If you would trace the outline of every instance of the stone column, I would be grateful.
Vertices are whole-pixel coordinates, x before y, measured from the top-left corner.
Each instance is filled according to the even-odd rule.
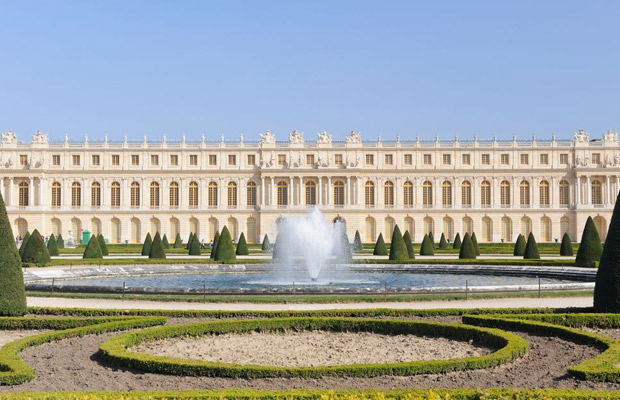
[[[7,204],[11,206],[13,206],[13,192],[14,178],[10,176],[9,181],[8,196],[8,200]]]
[[[332,200],[331,195],[332,189],[331,191],[332,184],[332,180],[331,176],[328,176],[328,179],[326,193],[326,206],[330,207],[332,205],[333,201],[333,198]]]
[[[347,176],[346,186],[345,195],[345,205],[352,205],[351,198],[351,191],[350,180],[350,176]]]
[[[360,206],[363,204],[362,193],[362,181],[361,177],[358,176],[356,179],[356,186],[357,194],[356,192],[357,201],[357,205]]]
[[[34,181],[33,177],[30,177],[29,180],[29,203],[27,203],[31,206],[35,206],[35,194]]]
[[[47,184],[46,186],[47,181],[46,178],[40,178],[39,181],[39,204],[45,209],[47,209],[46,205],[45,194],[45,193],[47,189]],[[3,181],[0,185],[0,188],[3,188]]]
[[[575,205],[578,205],[582,203],[581,194],[581,178],[580,176],[576,176],[576,189],[575,200],[574,198]]]
[[[288,194],[289,200],[288,202],[289,206],[293,206],[294,204],[294,195],[293,197],[294,184],[293,177],[291,176],[289,176],[289,189]]]
[[[270,179],[270,194],[271,192],[270,199],[270,205],[272,206],[276,206],[277,204],[276,192],[275,185],[275,180],[273,176],[271,176]]]
[[[263,176],[261,176],[261,196],[260,201],[258,204],[262,207],[264,207],[266,205],[265,196],[265,177]]]
[[[606,178],[606,199],[605,204],[609,205],[610,203],[611,205],[611,193],[610,178],[608,174],[605,178]]]
[[[589,176],[587,176],[586,189],[586,199],[585,204],[589,204],[588,205],[592,204],[591,199],[591,177]]]
[[[317,205],[322,205],[322,177],[318,176],[320,177],[317,177],[318,181],[317,190],[318,190],[317,197]]]

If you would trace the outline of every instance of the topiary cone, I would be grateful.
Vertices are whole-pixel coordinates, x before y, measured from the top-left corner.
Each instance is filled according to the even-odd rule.
[[[476,259],[476,254],[474,245],[472,240],[468,233],[465,233],[460,249],[459,254],[459,259]]]
[[[244,233],[242,232],[240,235],[236,250],[236,255],[249,255],[249,251]]]
[[[150,232],[148,232],[144,241],[141,253],[143,255],[148,256],[150,252],[150,249],[152,245],[152,238]]]
[[[525,237],[521,234],[519,234],[515,243],[513,254],[515,256],[523,256],[525,252],[526,244]]]
[[[563,256],[573,256],[573,252],[572,243],[568,234],[569,233],[564,233],[561,244],[560,251],[560,255]]]
[[[354,251],[358,251],[362,250],[363,246],[360,234],[358,230],[356,230],[353,243],[353,249]]]
[[[191,245],[191,241],[193,240],[194,234],[193,232],[190,232],[190,234],[188,238],[188,240],[186,244],[186,249],[189,250]]]
[[[598,312],[613,313],[620,313],[620,195],[615,204],[613,214],[611,218],[605,243],[597,273],[594,294],[594,311]]]
[[[537,244],[534,237],[533,233],[530,232],[524,253],[524,259],[540,259],[539,251],[537,247]]]
[[[105,239],[102,234],[99,234],[97,237],[99,246],[101,251],[102,255],[105,256],[109,255],[109,253],[107,245],[105,241]]]
[[[227,227],[228,226],[224,226],[220,235],[217,248],[215,254],[215,261],[226,261],[235,260],[236,256],[230,233]]]
[[[439,244],[439,249],[446,249],[448,248],[448,244],[444,233],[442,233]]]
[[[201,251],[200,244],[196,236],[196,234],[192,234],[189,239],[189,242],[190,246],[188,252],[189,255],[201,255]]]
[[[420,248],[420,255],[434,255],[434,246],[432,243],[428,234],[426,234],[423,239]]]
[[[434,236],[434,234],[431,230],[428,235],[429,239],[433,246],[433,248],[437,248],[436,247]]]
[[[158,231],[156,233],[152,243],[149,254],[149,259],[165,259],[166,257],[165,250],[162,243],[161,237]]]
[[[4,201],[0,190],[0,296],[0,316],[22,316],[26,314],[27,310],[25,291],[23,277],[23,273],[21,267],[21,258],[15,243],[11,226],[8,217]]]
[[[28,240],[27,244],[22,256],[22,261],[28,263],[32,263],[36,264],[40,266],[45,265],[50,262],[50,255],[44,240],[37,229],[35,229]]]
[[[408,255],[409,260],[410,259],[415,259],[415,254],[414,250],[413,245],[409,231],[407,230],[403,236],[403,240],[404,240]]]
[[[99,242],[96,236],[91,236],[83,254],[83,259],[101,259],[103,258],[101,250],[99,244]]]
[[[175,239],[174,246],[172,247],[177,248],[182,248],[183,246],[182,239],[179,232],[178,234],[177,232]]]
[[[576,258],[575,265],[582,267],[594,267],[596,263],[600,261],[602,252],[602,246],[600,237],[597,229],[591,217],[588,217],[583,232],[582,237]]]
[[[59,233],[57,240],[57,244],[59,249],[63,249],[64,247],[64,240],[61,233],[60,235]]]
[[[373,255],[388,255],[387,247],[386,246],[382,233],[380,233],[375,244],[374,250],[373,251]]]
[[[476,255],[478,256],[481,254],[480,251],[478,244],[477,238],[475,232],[473,232],[471,236],[471,239],[473,244],[476,251]]]
[[[19,249],[19,254],[21,258],[23,258],[23,254],[27,246],[28,241],[31,235],[29,231],[28,230],[22,239],[22,242]]]
[[[460,249],[462,244],[461,238],[459,233],[457,231],[457,233],[454,240],[453,245],[453,249]]]
[[[59,250],[58,248],[56,239],[54,234],[52,233],[47,243],[48,253],[49,251],[50,256],[58,256],[59,254]]]
[[[162,245],[165,250],[170,248],[170,247],[166,234],[164,234],[162,238]]]
[[[389,260],[406,260],[409,258],[407,248],[404,241],[398,225],[396,225],[392,234],[392,238],[389,255]]]
[[[213,246],[210,253],[210,258],[215,260],[215,256],[217,251],[217,248],[219,244],[220,238],[221,237],[219,231],[216,231],[213,240]]]
[[[271,250],[271,245],[267,234],[265,234],[262,244],[261,249],[263,251],[267,251]]]

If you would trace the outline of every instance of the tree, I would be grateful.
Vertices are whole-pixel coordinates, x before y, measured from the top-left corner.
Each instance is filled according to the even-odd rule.
[[[165,233],[162,238],[162,245],[165,250],[170,248],[170,245],[166,235]]]
[[[188,240],[186,244],[186,249],[189,250],[191,246],[191,241],[193,240],[194,234],[193,232],[190,232],[190,236],[189,234]]]
[[[64,240],[61,233],[60,235],[59,233],[57,240],[57,245],[59,249],[63,249],[65,247],[64,244]]]
[[[282,253],[284,252],[280,250],[281,242],[280,237],[280,233],[278,233],[276,237],[276,239],[272,247],[272,259],[275,260],[282,258]]]
[[[389,260],[406,260],[409,258],[407,248],[403,239],[403,237],[399,228],[396,224],[393,232],[392,237],[389,255]]]
[[[59,251],[55,237],[56,236],[52,233],[49,239],[48,238],[47,246],[50,256],[57,256],[59,255]]]
[[[539,251],[537,247],[537,244],[534,237],[533,233],[530,232],[524,253],[524,259],[540,259]]]
[[[267,234],[265,234],[262,244],[261,249],[263,251],[267,251],[271,250],[271,245]]]
[[[476,250],[476,255],[479,256],[481,254],[480,251],[478,244],[478,243],[475,232],[473,232],[471,236],[472,243],[474,244],[475,252]]]
[[[149,259],[165,259],[166,257],[165,250],[163,246],[162,240],[160,235],[159,232],[156,232],[155,236],[152,243],[149,254]]]
[[[523,256],[525,252],[526,244],[525,237],[521,234],[519,234],[515,243],[513,254],[515,256]]]
[[[560,250],[560,255],[563,256],[573,256],[573,250],[571,241],[569,236],[567,232],[565,232],[562,238],[562,240]]]
[[[354,251],[358,251],[362,250],[363,246],[360,234],[358,230],[356,230],[353,243],[353,247],[352,245]]]
[[[25,291],[23,277],[23,273],[21,267],[21,258],[15,243],[11,226],[8,217],[4,201],[0,190],[0,293],[0,316],[22,316],[26,314],[27,310]]]
[[[446,234],[442,233],[439,244],[439,249],[446,249],[448,248],[448,244],[446,240],[445,235]]]
[[[222,229],[218,242],[217,248],[215,254],[215,261],[226,261],[235,260],[236,258],[235,250],[230,233],[226,225]]]
[[[575,264],[580,267],[594,267],[596,263],[600,261],[602,252],[602,247],[600,237],[596,227],[592,218],[588,217],[582,234],[582,238],[580,244],[577,254]]]
[[[594,293],[594,312],[616,313],[620,313],[620,195],[615,204],[602,254],[600,258],[600,262],[596,277]]]
[[[432,245],[433,245],[433,249],[437,248],[436,247],[435,241],[434,239],[434,235],[432,231],[430,233],[429,231],[428,237],[429,235],[429,239]]]
[[[196,238],[195,234],[191,234],[188,242],[190,245],[188,252],[189,255],[201,255],[201,250],[199,241]]]
[[[236,250],[236,255],[249,255],[249,251],[245,237],[243,231],[240,235]]]
[[[19,250],[19,254],[23,259],[23,254],[27,246],[27,244],[31,235],[29,231],[27,231],[22,239],[22,241]]]
[[[150,249],[152,245],[152,238],[150,234],[150,232],[148,232],[144,241],[142,249],[141,254],[142,255],[148,256],[150,252]]]
[[[179,232],[178,234],[177,232],[175,239],[174,246],[172,247],[177,248],[182,248],[183,246],[182,239]]]
[[[99,244],[99,240],[95,235],[91,236],[83,254],[83,259],[102,259],[103,257]]]
[[[340,229],[340,234],[338,240],[338,245],[336,248],[336,256],[338,260],[348,261],[352,259],[352,250],[345,228]]]
[[[423,239],[420,248],[420,255],[434,255],[434,246],[428,234],[426,234]]]
[[[100,249],[103,256],[105,256],[109,255],[109,252],[105,239],[102,234],[99,234],[97,237]]]
[[[35,229],[28,240],[27,244],[22,256],[22,261],[28,263],[32,263],[36,264],[40,266],[44,265],[50,262],[50,255],[44,240],[37,229]]]
[[[415,259],[415,254],[414,250],[413,245],[409,231],[407,230],[403,236],[403,238],[407,251],[409,260],[410,259]]]
[[[374,250],[373,251],[373,255],[388,255],[387,247],[386,246],[382,233],[380,233],[375,244]]]
[[[461,238],[459,233],[457,231],[457,233],[454,240],[453,245],[453,249],[460,249],[462,244]]]
[[[469,233],[465,233],[459,253],[459,259],[476,259],[477,256],[473,242],[470,238]]]
[[[221,237],[219,231],[216,231],[213,239],[213,243],[210,254],[210,258],[215,260],[215,257],[219,243]]]

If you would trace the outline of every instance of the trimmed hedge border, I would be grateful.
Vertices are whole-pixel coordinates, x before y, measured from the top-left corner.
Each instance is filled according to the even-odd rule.
[[[464,325],[419,321],[334,318],[281,318],[277,319],[241,320],[205,322],[161,327],[128,333],[112,338],[101,344],[100,352],[104,359],[114,365],[131,368],[153,373],[164,373],[176,375],[242,378],[295,377],[314,378],[324,376],[340,376],[371,377],[385,375],[395,375],[404,376],[418,374],[439,373],[493,367],[513,360],[526,354],[529,347],[527,341],[512,333],[499,330]],[[168,357],[127,351],[129,347],[154,340],[177,337],[196,337],[208,334],[220,334],[232,332],[269,331],[283,332],[289,330],[315,330],[318,329],[332,331],[371,332],[394,335],[401,334],[411,334],[446,337],[463,340],[475,340],[500,349],[486,356],[442,360],[416,361],[386,364],[358,364],[312,367],[283,367],[212,362],[208,361]]]
[[[149,327],[166,323],[166,317],[124,317],[91,319],[67,318],[63,319],[53,318],[48,319],[38,318],[10,318],[0,318],[0,326],[4,329],[62,329],[54,331],[27,337],[5,344],[0,350],[0,385],[17,385],[34,379],[35,371],[31,368],[19,357],[19,353],[29,347],[57,340],[74,337],[81,337],[88,334],[100,334],[106,332]]]

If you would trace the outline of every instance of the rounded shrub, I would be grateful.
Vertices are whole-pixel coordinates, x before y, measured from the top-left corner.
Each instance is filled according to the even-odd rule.
[[[360,234],[358,230],[356,230],[353,243],[353,250],[355,251],[359,251],[363,249],[363,247]]]
[[[440,247],[438,248],[443,250],[448,249],[448,244],[444,234],[443,232],[440,238],[439,246]]]
[[[102,234],[99,234],[97,237],[100,249],[103,256],[105,256],[109,255],[109,252],[105,239]]]
[[[575,264],[580,267],[594,267],[596,262],[600,262],[602,251],[602,246],[600,237],[592,218],[588,216],[583,232],[579,248],[577,254]]]
[[[615,205],[603,251],[601,257],[596,277],[594,293],[594,310],[597,312],[614,313],[620,313],[620,210],[620,194]]]
[[[47,244],[48,251],[51,257],[52,256],[58,256],[59,254],[59,250],[58,248],[56,239],[54,234],[52,233],[49,238]]]
[[[217,251],[217,248],[219,244],[220,238],[220,232],[218,231],[216,231],[213,239],[213,243],[212,248],[210,254],[210,258],[215,260],[215,256]]]
[[[142,249],[141,254],[142,255],[148,256],[150,252],[150,249],[152,245],[152,238],[150,232],[148,232],[144,241]]]
[[[44,240],[37,229],[35,229],[28,240],[27,244],[22,256],[22,261],[28,263],[33,263],[41,266],[50,263],[50,255]]]
[[[60,235],[59,233],[57,240],[57,245],[59,249],[63,249],[65,247],[64,244],[64,240],[61,233]]]
[[[162,245],[165,250],[170,248],[170,245],[166,235],[165,233],[162,238]]]
[[[434,246],[428,234],[426,234],[423,239],[420,248],[420,255],[434,255]]]
[[[540,259],[540,256],[536,241],[535,240],[533,233],[530,232],[526,245],[524,253],[524,259]]]
[[[222,229],[219,239],[218,244],[215,255],[215,261],[226,261],[235,260],[236,258],[235,250],[230,233],[226,225]]]
[[[262,242],[261,249],[263,251],[269,251],[271,250],[271,246],[268,235],[266,233]]]
[[[172,247],[177,248],[182,248],[183,246],[182,238],[181,237],[180,233],[177,233],[175,239],[174,246]]]
[[[27,309],[25,291],[23,277],[23,273],[21,267],[21,258],[15,243],[11,226],[6,210],[5,204],[0,190],[0,296],[0,316],[21,316],[27,313]]]
[[[475,248],[472,240],[468,233],[465,233],[460,249],[459,254],[459,259],[476,259],[477,255],[476,254]]]
[[[560,250],[560,255],[563,256],[573,256],[573,250],[571,241],[569,235],[565,232],[562,238],[562,240]]]
[[[523,256],[525,252],[526,244],[525,237],[521,234],[519,234],[515,243],[513,254],[515,256]]]
[[[191,234],[190,238],[189,239],[190,249],[189,247],[188,254],[191,255],[201,255],[201,251],[200,244],[197,238],[196,234]]]
[[[373,251],[373,255],[388,255],[387,247],[384,240],[382,233],[380,233],[375,244],[375,246]]]
[[[26,248],[31,235],[29,231],[27,231],[22,239],[22,241],[19,250],[19,254],[23,259],[23,254]]]
[[[101,259],[103,258],[101,250],[99,244],[99,242],[96,236],[91,236],[91,237],[84,251],[83,255],[83,259]]]
[[[475,249],[476,253],[477,257],[478,256],[481,254],[480,251],[478,244],[477,238],[475,232],[472,232],[471,239]]]
[[[249,251],[244,233],[242,232],[240,235],[238,243],[236,249],[236,255],[249,255]]]
[[[455,249],[460,249],[462,244],[461,238],[459,233],[457,231],[457,233],[454,240],[452,248]]]
[[[165,249],[164,249],[161,237],[158,231],[156,233],[152,243],[149,254],[149,259],[165,259],[166,257]]]
[[[409,259],[408,251],[404,240],[398,225],[396,225],[392,234],[392,238],[389,255],[389,260],[405,260]]]
[[[415,259],[415,254],[412,241],[411,236],[408,230],[407,230],[403,236],[403,240],[404,240],[408,255],[409,260],[410,259]]]

